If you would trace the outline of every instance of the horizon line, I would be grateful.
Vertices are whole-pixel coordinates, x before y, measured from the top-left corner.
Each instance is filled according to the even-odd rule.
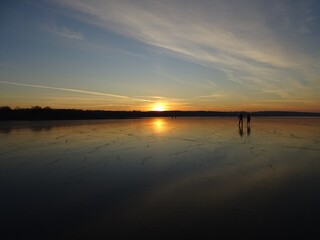
[[[165,110],[161,111],[149,110],[109,110],[103,109],[105,110],[99,109],[91,109],[71,108],[53,108],[49,106],[43,107],[39,106],[35,106],[24,108],[18,107],[12,108],[9,106],[0,106],[0,110],[7,108],[14,111],[17,110],[59,110],[80,111],[90,111],[95,112],[93,111],[108,112],[127,112],[156,113],[177,112],[209,112],[230,113],[246,112],[251,113],[267,112],[284,113],[311,113],[320,114],[320,112],[312,111],[306,111],[274,110],[261,110],[249,111],[239,110],[241,111],[234,110],[230,111],[212,110]]]

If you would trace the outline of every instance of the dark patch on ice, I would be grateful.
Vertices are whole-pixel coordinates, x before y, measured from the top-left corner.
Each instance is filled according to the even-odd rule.
[[[48,166],[52,165],[60,161],[61,160],[63,159],[60,158],[58,158],[48,164]]]
[[[177,139],[180,140],[192,142],[199,142],[197,140],[184,138],[180,139],[181,138]]]
[[[174,156],[188,152],[190,151],[188,150],[183,150],[185,151],[180,151],[170,154],[167,155],[169,156]]]
[[[147,156],[141,159],[141,165],[144,165],[146,160],[150,159],[153,157],[151,156]]]
[[[272,164],[269,164],[269,167],[274,170],[276,170]]]
[[[125,151],[129,150],[136,149],[136,147],[129,147],[127,148],[123,148],[112,151],[110,152],[114,152]]]
[[[297,137],[297,136],[291,133],[290,134],[290,135],[292,138],[301,139],[301,137]]]
[[[64,135],[62,135],[57,137],[54,139],[58,140],[66,136]]]
[[[320,149],[313,148],[303,147],[288,146],[282,146],[280,147],[287,148],[296,149],[300,150],[315,151],[320,151]]]
[[[93,162],[95,163],[92,163],[78,167],[71,170],[72,171],[76,171],[89,168],[94,166],[97,165],[98,162]]]

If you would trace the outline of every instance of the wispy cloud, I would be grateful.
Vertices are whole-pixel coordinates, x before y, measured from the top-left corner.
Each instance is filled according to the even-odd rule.
[[[200,2],[188,1],[147,1],[111,0],[107,1],[99,0],[81,0],[77,1],[63,0],[59,3],[82,13],[82,20],[95,24],[123,35],[140,41],[157,48],[164,53],[212,68],[217,68],[225,72],[229,80],[251,87],[271,89],[282,89],[282,83],[299,85],[296,75],[297,71],[306,82],[318,81],[306,77],[311,72],[320,73],[314,66],[319,63],[319,58],[311,57],[302,50],[295,38],[289,39],[282,35],[283,26],[278,26],[274,23],[269,23],[274,19],[282,18],[283,11],[278,10],[284,6],[275,6],[277,1],[266,6],[264,1],[228,1],[227,5],[224,1],[204,1]],[[312,14],[307,11],[312,6],[304,6],[299,22],[302,28],[307,28],[312,22]],[[299,10],[287,8],[286,18],[288,22],[293,21],[292,11]],[[292,25],[288,24],[287,28],[294,29]]]
[[[61,3],[97,18],[95,23],[107,28],[162,48],[174,53],[197,60],[226,64],[233,64],[236,66],[241,63],[233,62],[230,63],[231,58],[235,60],[242,60],[238,58],[244,57],[259,62],[281,67],[285,67],[295,64],[295,59],[287,56],[285,49],[273,39],[272,31],[262,20],[254,6],[251,1],[246,3],[241,3],[241,9],[251,15],[241,15],[235,8],[239,7],[236,1],[232,1],[228,4],[217,4],[209,7],[211,12],[206,11],[204,6],[187,3],[184,1],[169,3],[165,1],[107,1],[107,2],[99,0],[93,1],[74,1],[65,0]]]
[[[215,94],[205,95],[194,97],[195,99],[208,98],[219,98],[224,97],[227,95],[225,94],[219,94],[213,93]]]
[[[278,103],[312,103],[312,101],[303,99],[290,99],[282,100],[270,99],[266,99],[264,100],[260,100],[260,102]]]
[[[0,83],[5,84],[27,87],[38,88],[55,90],[62,91],[78,93],[89,95],[102,96],[112,98],[123,99],[127,100],[136,101],[149,102],[149,100],[140,98],[135,98],[127,96],[113,94],[100,92],[83,90],[79,89],[67,88],[56,87],[40,85],[28,84],[18,83],[14,82],[0,81]]]
[[[221,95],[200,96],[192,99],[178,98],[172,98],[156,96],[136,96],[132,97],[101,92],[70,88],[65,88],[49,86],[31,84],[27,84],[14,82],[0,81],[0,84],[14,85],[15,86],[37,88],[44,89],[48,89],[58,91],[67,92],[78,93],[86,95],[90,95],[93,97],[77,97],[62,95],[58,96],[54,94],[51,96],[39,97],[42,99],[50,100],[50,103],[57,105],[62,105],[66,107],[74,107],[89,108],[91,109],[96,107],[99,108],[105,108],[118,110],[122,109],[123,110],[136,109],[149,110],[151,105],[149,104],[160,103],[169,104],[167,109],[180,109],[178,110],[188,109],[191,107],[190,103],[212,102],[212,98],[219,98]],[[96,104],[99,102],[101,104]]]
[[[48,31],[54,34],[64,38],[76,40],[85,40],[85,37],[83,33],[82,32],[73,30],[67,27],[58,27],[57,25],[51,24],[53,25],[46,25],[44,28]]]

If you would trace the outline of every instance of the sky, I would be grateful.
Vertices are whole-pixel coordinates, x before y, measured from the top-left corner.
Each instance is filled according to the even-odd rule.
[[[201,110],[224,111],[266,111],[271,110],[320,112],[320,1],[314,0],[263,0],[130,0],[5,0],[0,2],[0,106],[23,107],[39,106],[43,107],[110,110]]]

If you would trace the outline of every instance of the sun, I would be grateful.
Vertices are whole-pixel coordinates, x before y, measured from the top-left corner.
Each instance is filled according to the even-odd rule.
[[[161,112],[166,110],[166,106],[162,103],[157,103],[152,107],[152,111],[157,111]]]

